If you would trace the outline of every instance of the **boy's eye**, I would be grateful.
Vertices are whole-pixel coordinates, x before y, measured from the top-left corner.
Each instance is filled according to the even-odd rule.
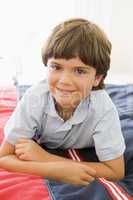
[[[54,70],[60,70],[62,68],[59,66],[54,64],[50,64],[48,67]]]
[[[79,68],[78,67],[75,71],[76,73],[80,75],[81,74],[86,74],[88,72],[86,70]]]

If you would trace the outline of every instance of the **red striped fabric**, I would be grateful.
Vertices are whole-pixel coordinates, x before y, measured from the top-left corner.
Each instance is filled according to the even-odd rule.
[[[109,181],[103,178],[97,178],[97,179],[100,183],[104,185],[104,187],[105,187],[112,198],[114,200],[133,200],[133,197],[129,196],[129,194],[125,191],[124,190],[122,187],[118,186],[119,185],[111,181]],[[69,149],[68,152],[71,159],[75,161],[80,161],[78,162],[82,161],[82,160],[79,155],[76,151],[77,150],[71,149]]]

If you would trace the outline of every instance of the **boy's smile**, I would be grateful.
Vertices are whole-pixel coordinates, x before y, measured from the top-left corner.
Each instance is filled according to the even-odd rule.
[[[80,102],[81,100],[86,98],[90,93],[90,90],[91,92],[93,86],[97,86],[103,77],[101,75],[96,76],[96,72],[95,68],[92,67],[84,64],[78,57],[74,58],[65,60],[67,59],[60,58],[58,59],[52,58],[48,60],[48,80],[50,91],[55,100],[56,104],[61,108],[63,109],[74,110]]]
[[[71,94],[72,96],[72,94],[74,91],[62,89],[60,88],[56,88],[56,89],[58,93],[58,95],[66,97],[69,97]]]

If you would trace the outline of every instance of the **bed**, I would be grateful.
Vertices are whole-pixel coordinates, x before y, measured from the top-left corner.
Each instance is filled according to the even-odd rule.
[[[126,165],[126,175],[124,179],[120,181],[114,182],[108,181],[102,178],[97,179],[89,185],[85,187],[75,186],[69,184],[65,184],[58,182],[46,179],[42,177],[19,173],[15,173],[6,171],[4,169],[0,169],[0,200],[64,200],[112,200],[110,199],[119,200],[128,200],[133,199],[133,84],[123,85],[115,85],[107,84],[106,89],[113,101],[117,107],[119,114],[121,122],[122,129],[126,143],[125,161]],[[16,96],[18,96],[18,92],[16,95],[16,88],[12,86],[13,87],[0,87],[0,142],[2,142],[3,136],[3,127],[13,111],[16,105]],[[70,149],[64,151],[60,149],[50,150],[48,149],[50,152],[58,155],[67,157],[74,160],[97,161],[94,147],[89,149]],[[21,86],[17,88],[19,92],[19,99],[28,87],[29,86]]]

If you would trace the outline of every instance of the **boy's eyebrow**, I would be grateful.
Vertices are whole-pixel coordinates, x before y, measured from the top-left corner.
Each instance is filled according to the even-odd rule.
[[[56,64],[62,66],[61,64],[55,61],[51,61],[50,64]]]
[[[75,68],[84,69],[88,70],[92,69],[88,66],[89,67],[81,66],[83,67],[79,66],[75,66]]]
[[[79,68],[89,70],[92,68],[89,66],[88,67],[82,66],[74,66],[74,68]],[[64,66],[63,65],[55,61],[51,61],[50,64],[56,64],[60,66]]]

